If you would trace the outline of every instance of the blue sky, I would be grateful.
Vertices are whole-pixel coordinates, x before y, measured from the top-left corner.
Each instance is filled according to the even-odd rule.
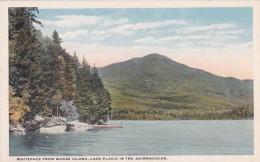
[[[62,46],[71,54],[74,50],[79,55],[80,59],[85,56],[90,64],[95,64],[98,66],[104,66],[112,63],[126,60],[135,57],[140,57],[152,53],[158,53],[166,55],[174,60],[188,65],[192,67],[200,68],[218,75],[227,76],[232,76],[240,78],[252,78],[252,8],[164,8],[114,9],[95,9],[39,9],[40,13],[36,16],[43,22],[44,27],[40,28],[44,35],[52,36],[53,30],[57,30],[63,40]],[[224,71],[219,67],[230,68]],[[243,76],[237,74],[243,72]],[[218,64],[211,62],[218,61]],[[239,61],[241,65],[237,65]],[[241,71],[237,71],[241,68]]]

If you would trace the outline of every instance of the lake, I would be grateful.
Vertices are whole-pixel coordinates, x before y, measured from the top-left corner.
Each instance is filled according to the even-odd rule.
[[[55,135],[41,134],[32,132],[23,136],[19,136],[10,134],[10,141],[9,145],[10,156],[75,156],[93,156],[102,155],[107,156],[134,155],[252,155],[254,144],[253,120],[228,120],[224,121],[110,121],[109,123],[121,125],[122,123],[123,128],[94,130],[82,132],[73,132]]]

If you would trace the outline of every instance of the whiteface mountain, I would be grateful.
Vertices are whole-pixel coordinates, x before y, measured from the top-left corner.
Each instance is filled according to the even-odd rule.
[[[115,108],[132,110],[137,109],[144,109],[148,110],[153,109],[181,110],[194,109],[206,110],[213,109],[230,109],[234,107],[253,104],[253,80],[242,80],[230,77],[224,77],[218,76],[200,69],[192,68],[183,64],[176,62],[165,56],[157,54],[150,54],[140,58],[134,58],[124,62],[115,63],[99,69],[99,72],[106,88],[110,91],[112,98],[112,104]]]

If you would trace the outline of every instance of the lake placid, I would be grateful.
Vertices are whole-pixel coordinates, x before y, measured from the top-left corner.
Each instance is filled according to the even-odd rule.
[[[122,124],[124,128],[94,130],[77,133],[68,133],[55,135],[51,135],[35,133],[28,133],[23,136],[15,136],[10,133],[10,156],[52,156],[85,156],[108,155],[112,156],[121,155],[253,155],[253,134],[253,120],[237,120],[235,121],[111,121],[108,123],[118,124]]]

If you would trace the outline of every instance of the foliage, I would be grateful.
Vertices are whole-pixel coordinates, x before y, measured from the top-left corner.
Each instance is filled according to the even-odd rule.
[[[249,119],[253,119],[253,106],[247,105],[243,105],[245,106],[233,107],[228,108],[230,109],[222,108],[209,108],[197,107],[193,107],[189,109],[171,109],[149,108],[139,107],[133,108],[119,107],[115,108],[114,106],[113,110],[112,115],[113,113],[112,119],[117,120],[234,120]]]
[[[244,119],[253,118],[253,106],[249,106],[248,110],[239,110],[247,105],[253,105],[253,81],[245,80],[241,80],[233,78],[226,78],[214,75],[198,69],[191,68],[176,62],[164,56],[157,54],[151,54],[141,58],[136,58],[123,62],[113,64],[99,69],[100,75],[106,88],[108,89],[112,97],[113,119],[144,119],[148,120],[157,119],[175,120],[196,119]]]
[[[31,119],[37,114],[48,116],[57,115],[55,116],[66,115],[66,111],[61,111],[59,108],[61,103],[74,102],[81,119],[86,122],[97,123],[101,120],[106,121],[111,110],[111,106],[110,96],[108,92],[104,87],[96,68],[91,68],[86,62],[85,57],[81,65],[75,51],[73,56],[67,53],[61,46],[62,40],[55,29],[51,38],[47,37],[43,37],[41,32],[35,29],[32,23],[41,24],[41,22],[36,19],[37,8],[10,8],[9,11],[9,69],[9,83],[13,88],[14,93],[11,97],[11,100],[14,105],[22,99],[25,105],[30,107],[30,111],[24,107],[20,108],[12,108],[10,120],[17,121],[21,120],[22,118]]]
[[[9,83],[14,89],[16,96],[22,98],[23,96],[22,92],[26,91],[30,96],[27,102],[31,109],[31,110],[27,117],[29,118],[40,112],[42,107],[38,108],[37,109],[38,105],[44,105],[46,100],[42,99],[46,96],[46,88],[45,84],[42,79],[42,67],[40,57],[41,57],[40,48],[41,45],[38,37],[41,33],[34,28],[33,23],[42,24],[36,18],[35,12],[38,12],[37,8],[9,8],[9,24],[10,28],[9,45],[10,45],[9,71],[10,76],[9,79]]]
[[[58,45],[60,45],[62,42],[62,40],[59,36],[58,32],[55,30],[54,31],[52,37],[54,43]]]
[[[12,87],[10,85],[9,87],[9,118],[10,122],[16,122],[21,121],[26,113],[30,111],[30,109],[28,105],[26,104],[26,100],[27,100],[29,96],[27,92],[24,91],[23,94],[23,98],[17,97],[15,97],[15,94]]]

